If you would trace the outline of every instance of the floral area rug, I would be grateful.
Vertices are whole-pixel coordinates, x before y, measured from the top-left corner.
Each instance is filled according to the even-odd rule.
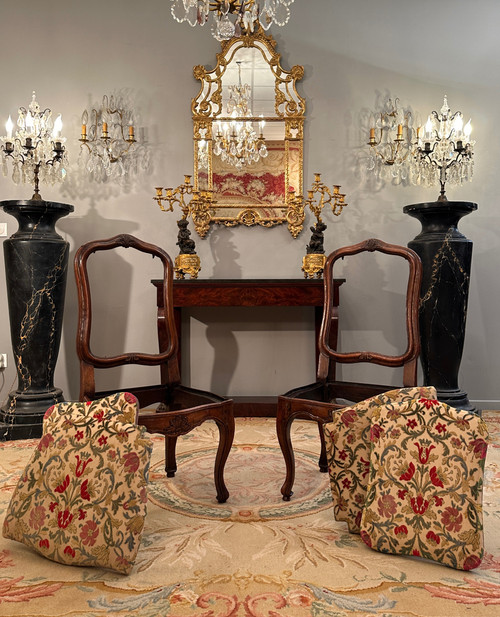
[[[492,441],[487,455],[484,497],[485,557],[479,569],[465,573],[415,558],[384,555],[370,550],[357,535],[348,534],[346,525],[333,519],[327,474],[318,472],[319,439],[316,424],[297,420],[293,426],[293,439],[297,462],[297,477],[291,502],[282,502],[280,488],[284,478],[284,465],[276,438],[274,419],[237,419],[236,439],[226,467],[226,482],[231,495],[226,504],[217,504],[213,482],[213,464],[218,434],[215,424],[206,423],[178,441],[178,471],[175,478],[165,478],[163,440],[155,435],[147,518],[141,547],[132,573],[128,577],[98,569],[71,567],[51,562],[13,541],[0,538],[0,612],[1,616],[74,617],[108,616],[151,617],[166,615],[177,617],[413,617],[497,617],[500,611],[500,412],[484,412]],[[0,443],[0,523],[18,478],[28,460],[37,440]]]

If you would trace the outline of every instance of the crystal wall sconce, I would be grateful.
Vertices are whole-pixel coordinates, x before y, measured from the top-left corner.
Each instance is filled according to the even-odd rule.
[[[66,151],[64,144],[66,139],[61,136],[62,126],[62,119],[60,113],[54,122],[52,118],[52,112],[48,107],[42,111],[36,99],[36,95],[33,91],[32,100],[28,108],[20,107],[18,113],[17,127],[14,133],[14,125],[9,115],[6,125],[6,135],[0,138],[2,143],[0,147],[2,170],[5,177],[8,173],[7,160],[12,160],[12,178],[15,184],[22,182],[32,184],[34,188],[33,200],[42,200],[39,190],[39,182],[53,184],[64,180],[68,163]]]
[[[82,115],[81,135],[79,140],[81,144],[79,162],[93,177],[96,181],[101,182],[111,179],[118,179],[136,170],[139,159],[144,159],[145,154],[139,146],[136,139],[132,111],[125,109],[123,105],[112,96],[108,98],[105,94],[100,108],[85,109]]]
[[[390,98],[384,110],[374,115],[367,144],[370,148],[370,154],[367,167],[369,171],[374,171],[378,176],[382,175],[390,167],[392,176],[405,181],[409,176],[411,160],[412,142],[411,113],[398,108],[399,99],[395,98],[394,104]]]

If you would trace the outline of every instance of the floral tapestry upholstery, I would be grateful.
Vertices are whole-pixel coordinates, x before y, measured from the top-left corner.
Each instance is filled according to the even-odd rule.
[[[86,403],[76,402],[58,403],[46,412],[43,425],[43,434],[28,464],[20,478],[9,505],[3,526],[4,537],[19,541],[51,560],[66,564],[85,566],[100,566],[127,574],[132,569],[140,544],[147,506],[147,486],[152,443],[145,435],[145,428],[136,426],[138,410],[137,398],[128,393],[118,393],[102,399]]]
[[[372,445],[368,489],[361,522],[361,537],[368,546],[379,552],[419,556],[457,569],[470,570],[480,565],[483,553],[482,485],[487,446],[487,427],[477,415],[454,409],[438,400],[420,399],[381,408],[372,414],[370,437]]]
[[[434,387],[414,387],[392,390],[368,399],[352,406],[343,408],[333,412],[333,421],[324,425],[324,430],[333,503],[333,510],[336,521],[346,521],[350,533],[359,533],[362,510],[365,501],[370,461],[370,435],[372,414],[384,406],[390,407],[398,403],[420,398],[436,398],[436,392]]]

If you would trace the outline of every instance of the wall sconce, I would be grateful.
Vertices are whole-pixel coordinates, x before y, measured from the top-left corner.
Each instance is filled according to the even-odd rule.
[[[316,218],[316,222],[314,226],[310,227],[312,233],[310,241],[306,248],[306,254],[303,258],[302,270],[304,273],[305,278],[321,278],[323,271],[326,259],[324,247],[324,231],[328,228],[322,219],[322,211],[325,206],[330,206],[332,213],[336,216],[340,216],[344,207],[348,205],[345,201],[345,194],[340,193],[340,185],[334,185],[332,190],[322,182],[320,173],[315,173],[315,178],[305,200],[302,196],[295,196],[294,192],[290,190],[290,200],[291,208],[296,212],[303,210],[308,207]]]
[[[183,184],[174,189],[166,188],[163,195],[164,187],[156,187],[156,194],[154,198],[163,212],[173,212],[175,203],[180,207],[183,215],[177,223],[179,228],[177,245],[179,246],[179,254],[175,260],[175,273],[177,279],[184,279],[186,274],[195,279],[201,269],[200,259],[195,250],[195,242],[191,237],[188,227],[188,216],[192,217],[198,228],[207,233],[211,219],[209,211],[213,204],[213,191],[195,191],[192,184],[190,175],[185,175]],[[164,208],[163,201],[168,202],[168,207]],[[186,201],[187,196],[191,197],[190,202]]]
[[[138,160],[140,153],[135,135],[135,131],[133,123],[133,112],[124,108],[112,95],[109,99],[105,94],[100,109],[92,108],[89,112],[86,108],[82,115],[81,142],[79,163],[99,182],[105,181],[109,178],[115,179],[125,176],[133,170]]]
[[[374,172],[380,176],[387,168],[391,166],[393,177],[398,177],[402,180],[406,180],[409,175],[412,145],[411,113],[398,108],[399,99],[395,98],[394,104],[389,98],[385,110],[378,113],[378,117],[373,119],[373,123],[370,129],[369,140],[367,144],[370,148],[370,156],[367,169]]]
[[[33,91],[32,100],[28,108],[20,107],[18,113],[17,128],[13,135],[14,125],[9,115],[6,125],[6,136],[0,138],[3,143],[0,147],[3,173],[6,177],[8,172],[7,159],[11,159],[13,167],[12,178],[16,185],[20,182],[33,184],[34,188],[33,200],[42,200],[39,190],[39,181],[52,184],[64,180],[68,163],[66,151],[64,144],[66,139],[61,137],[62,125],[61,114],[53,123],[51,110],[47,107],[42,112]]]
[[[470,139],[471,131],[471,120],[464,125],[462,112],[458,111],[452,114],[445,95],[443,105],[439,113],[434,111],[430,114],[424,127],[418,127],[417,132],[413,164],[414,183],[430,187],[439,183],[441,188],[438,201],[447,201],[445,193],[445,183],[461,184],[466,181],[471,179],[473,172],[473,147],[475,142]]]

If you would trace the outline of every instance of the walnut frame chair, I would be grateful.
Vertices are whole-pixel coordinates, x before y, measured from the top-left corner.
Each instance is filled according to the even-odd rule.
[[[318,466],[323,473],[328,471],[322,424],[332,421],[332,412],[345,406],[351,402],[355,403],[397,387],[417,386],[417,362],[420,351],[418,316],[419,299],[422,276],[422,266],[419,256],[411,249],[372,238],[354,245],[341,248],[330,254],[326,261],[324,271],[324,308],[318,343],[319,353],[316,383],[291,390],[278,398],[277,411],[277,435],[286,466],[286,478],[281,488],[283,500],[288,501],[293,493],[292,489],[295,478],[295,462],[290,433],[292,421],[299,418],[318,422],[322,449]],[[332,324],[337,317],[336,309],[333,305],[333,271],[335,263],[346,256],[375,251],[404,258],[409,266],[406,294],[406,322],[407,348],[403,354],[393,356],[368,351],[341,353],[336,350],[336,337],[331,335],[335,331]],[[399,386],[339,381],[335,379],[336,363],[349,364],[365,362],[388,367],[403,367],[403,384]]]
[[[95,369],[103,369],[132,364],[160,367],[161,384],[150,386],[123,388],[137,397],[141,409],[160,402],[156,411],[140,413],[138,422],[153,433],[162,433],[165,437],[165,470],[168,477],[173,477],[177,469],[175,449],[178,437],[189,432],[207,420],[214,420],[218,426],[220,438],[215,460],[214,477],[218,502],[224,503],[229,495],[224,479],[224,468],[233,442],[235,426],[232,400],[204,391],[182,386],[177,353],[178,343],[173,310],[173,266],[169,255],[160,248],[127,234],[121,234],[108,239],[92,241],[81,246],[76,253],[74,263],[78,297],[77,353],[80,361],[80,401],[96,400],[108,395],[109,391],[96,391]],[[163,301],[165,309],[163,318],[158,322],[159,338],[164,348],[157,354],[133,352],[112,356],[97,356],[92,352],[90,344],[92,320],[92,308],[87,263],[88,259],[93,253],[119,248],[132,248],[160,259],[163,265]]]

